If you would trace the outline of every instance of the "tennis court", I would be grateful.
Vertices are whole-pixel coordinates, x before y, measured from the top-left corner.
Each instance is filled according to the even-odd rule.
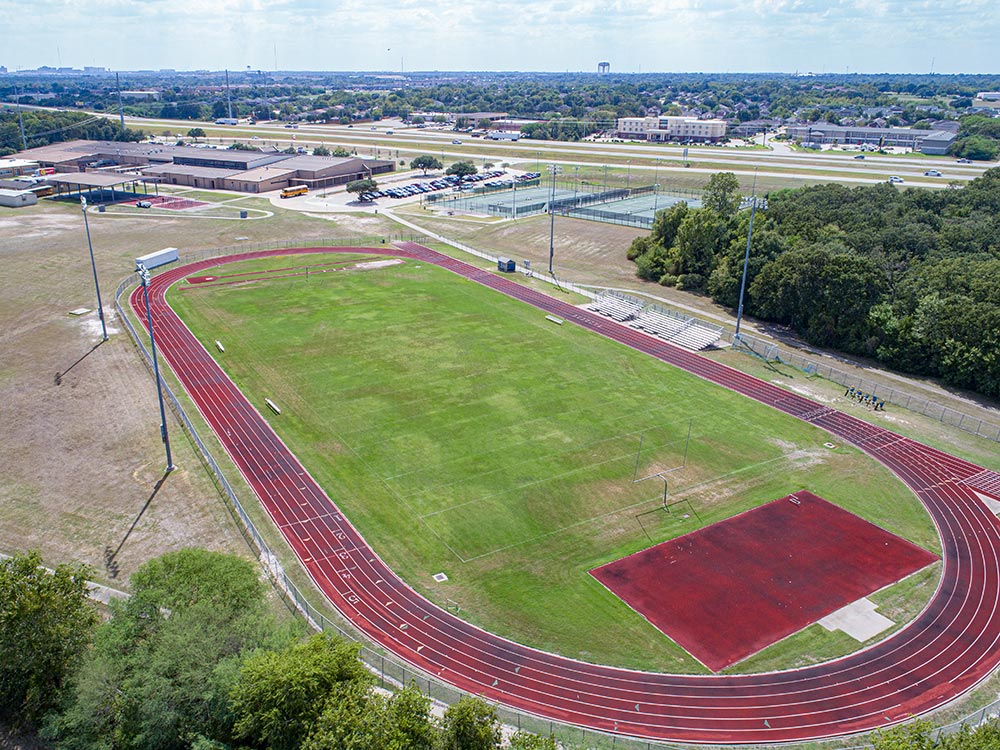
[[[668,208],[678,202],[685,201],[693,208],[701,207],[701,192],[679,190],[666,192],[660,187],[648,186],[590,191],[580,189],[572,185],[557,185],[553,188],[543,185],[490,191],[479,189],[434,202],[434,208],[509,218],[521,218],[541,213],[548,213],[550,200],[556,213],[589,220],[649,228],[658,210]]]

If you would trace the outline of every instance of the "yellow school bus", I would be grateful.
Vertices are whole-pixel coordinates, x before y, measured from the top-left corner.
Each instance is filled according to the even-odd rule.
[[[282,189],[280,196],[282,198],[289,198],[307,194],[309,190],[307,186],[301,185],[303,186],[295,186]]]

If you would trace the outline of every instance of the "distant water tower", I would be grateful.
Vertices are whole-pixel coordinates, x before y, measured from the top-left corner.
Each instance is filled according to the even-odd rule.
[[[610,62],[598,62],[598,74],[606,74],[610,72]]]

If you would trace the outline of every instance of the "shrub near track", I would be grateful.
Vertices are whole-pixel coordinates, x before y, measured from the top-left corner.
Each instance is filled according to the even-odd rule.
[[[225,343],[219,361],[256,407],[270,417],[263,399],[271,398],[283,411],[269,420],[307,468],[389,564],[422,594],[492,631],[532,645],[590,661],[677,672],[702,672],[702,666],[588,576],[588,569],[804,488],[939,554],[934,526],[915,498],[886,470],[850,447],[825,448],[829,434],[571,325],[555,326],[537,310],[416,260],[379,268],[352,267],[347,256],[284,257],[219,266],[215,275],[239,282],[170,290],[169,302],[211,352],[217,339]],[[845,653],[855,646],[813,627],[785,641],[789,663]],[[692,433],[684,468],[670,474],[671,501],[686,501],[668,513],[660,509],[664,484],[658,479],[632,483],[638,462],[638,477],[683,464],[689,426]],[[930,584],[896,613],[901,623],[918,612],[934,588]],[[431,579],[439,571],[449,576],[443,584]]]

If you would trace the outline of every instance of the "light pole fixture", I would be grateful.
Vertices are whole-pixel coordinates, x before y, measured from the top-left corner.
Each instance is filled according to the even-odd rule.
[[[148,329],[150,337],[153,367],[161,419],[160,430],[162,440],[165,446],[167,467],[165,471],[169,472],[175,469],[172,459],[165,413],[165,407],[162,392],[162,384],[158,367],[158,361],[155,342],[153,322],[148,293],[148,287],[150,275],[144,264],[136,262],[136,271],[140,277],[143,289]]]
[[[102,342],[108,341],[108,337],[99,286],[95,260],[92,246],[87,210],[87,204],[86,197],[81,195],[81,209],[84,217],[86,233],[96,292],[99,318],[101,323],[102,331]]]
[[[558,165],[553,164],[548,166],[548,170],[552,177],[549,206],[550,220],[550,237],[549,270],[549,275],[554,275],[553,268],[554,242],[554,215],[555,217],[554,205],[556,177],[562,170]]]

